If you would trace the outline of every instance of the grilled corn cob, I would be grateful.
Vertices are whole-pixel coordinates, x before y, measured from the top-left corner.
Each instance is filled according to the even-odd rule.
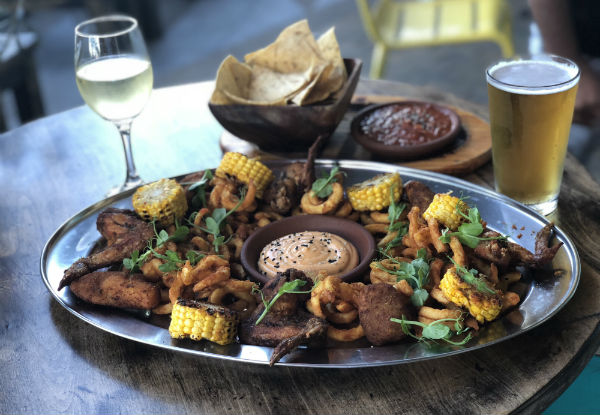
[[[171,179],[162,179],[155,182],[142,186],[136,190],[132,198],[133,207],[136,213],[145,220],[157,220],[161,225],[166,226],[173,224],[175,220],[181,219],[187,211],[188,207],[184,191],[180,184]]]
[[[218,177],[225,177],[227,175],[233,176],[242,182],[247,184],[252,179],[256,188],[257,197],[261,197],[264,190],[274,177],[272,171],[258,160],[249,159],[244,154],[233,152],[227,152],[224,155],[219,166],[215,172]]]
[[[476,320],[481,323],[494,320],[500,313],[502,305],[501,297],[497,293],[493,294],[487,294],[477,290],[476,288],[459,277],[455,268],[453,267],[446,272],[439,285],[446,298],[453,303],[461,307],[465,307]]]
[[[446,193],[447,194],[435,194],[433,200],[423,214],[424,219],[428,220],[432,217],[452,231],[456,231],[464,218],[459,214],[459,210],[466,214],[469,207],[465,202],[458,198]]]
[[[238,317],[236,312],[225,307],[203,302],[192,300],[184,300],[180,299],[173,306],[171,317],[171,322],[169,328],[169,334],[174,338],[180,339],[189,337],[194,340],[206,339],[219,344],[225,345],[233,342],[237,333]]]
[[[347,191],[348,197],[351,204],[354,209],[360,211],[378,211],[390,205],[390,192],[393,186],[394,190],[393,198],[395,202],[399,200],[402,192],[402,181],[399,173],[385,173],[374,177],[358,184],[351,186]]]

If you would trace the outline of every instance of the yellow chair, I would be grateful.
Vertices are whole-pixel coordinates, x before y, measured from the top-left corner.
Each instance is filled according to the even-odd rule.
[[[367,34],[374,44],[371,62],[370,77],[376,79],[381,78],[389,49],[403,49],[407,48],[486,41],[494,42],[498,44],[504,57],[510,57],[514,55],[510,9],[504,0],[411,0],[402,1],[382,0],[370,8],[368,0],[356,0],[360,15]]]

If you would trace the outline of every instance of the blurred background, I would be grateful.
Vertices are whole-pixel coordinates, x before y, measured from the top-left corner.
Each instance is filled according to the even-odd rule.
[[[2,66],[19,66],[1,70],[2,99],[0,103],[3,116],[0,128],[11,129],[30,119],[63,111],[83,104],[75,83],[73,64],[73,29],[77,23],[92,16],[113,12],[127,13],[139,19],[148,44],[154,70],[156,88],[185,83],[213,79],[220,62],[230,53],[242,60],[245,53],[258,49],[273,41],[282,28],[302,18],[307,18],[313,31],[317,35],[334,25],[343,56],[361,58],[365,63],[361,76],[369,78],[373,45],[359,12],[362,1],[335,0],[174,0],[0,0]],[[484,71],[489,64],[503,55],[500,43],[483,40],[449,45],[438,45],[390,50],[380,78],[420,85],[430,85],[475,103],[487,106],[487,93]],[[498,3],[506,3],[514,52],[518,54],[541,49],[542,44],[526,0],[505,0]],[[600,182],[600,146],[589,128],[574,125],[569,149],[586,165],[596,180]],[[25,76],[27,85],[19,90],[20,100],[15,99],[15,89],[11,84],[22,81]],[[419,36],[418,29],[410,28],[409,36]],[[17,46],[9,40],[17,33]],[[364,4],[373,6],[374,0],[364,0]],[[462,13],[456,19],[472,19]],[[377,22],[378,29],[390,22]],[[496,0],[485,0],[478,3],[491,4]]]
[[[149,47],[155,78],[155,88],[184,83],[213,79],[220,62],[230,53],[242,60],[245,53],[258,49],[273,41],[282,28],[305,17],[316,36],[334,25],[343,56],[361,58],[365,63],[361,76],[368,77],[377,71],[371,68],[373,44],[367,30],[369,25],[361,18],[360,7],[363,3],[373,6],[374,0],[256,0],[252,1],[230,0],[0,0],[0,47],[2,59],[0,82],[2,89],[0,129],[12,129],[24,121],[66,110],[83,104],[75,83],[73,64],[73,30],[76,24],[92,16],[114,12],[126,13],[138,17]],[[501,41],[477,40],[459,44],[412,47],[389,51],[380,78],[436,87],[464,99],[487,106],[487,92],[484,71],[489,64],[502,56]],[[526,0],[483,0],[481,4],[506,3],[509,25],[506,31],[512,38],[512,47],[516,55],[542,49],[542,42]],[[596,180],[600,182],[600,140],[594,140],[594,130],[574,124],[569,148],[586,166]],[[406,36],[419,36],[419,28],[411,27]],[[377,30],[391,22],[379,20],[373,27]],[[25,87],[14,88],[17,82],[25,82]],[[472,19],[462,13],[456,19]]]

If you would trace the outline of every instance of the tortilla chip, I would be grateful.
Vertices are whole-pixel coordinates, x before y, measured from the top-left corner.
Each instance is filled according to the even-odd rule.
[[[304,105],[324,100],[340,89],[346,80],[347,76],[333,28],[327,31],[316,41],[308,25],[307,20],[302,20],[284,29],[273,43],[264,48],[245,56],[245,63],[238,62],[233,56],[228,56],[222,63],[218,71],[215,90],[209,101],[214,104],[226,104],[285,105],[290,102],[300,105]]]
[[[273,101],[292,97],[305,87],[315,78],[314,71],[314,67],[310,67],[303,73],[294,73],[286,74],[274,71],[268,68],[259,66],[253,66],[252,71],[252,77],[247,98],[253,101]]]
[[[318,74],[314,77],[312,81],[308,84],[294,96],[290,101],[298,105],[305,105],[316,101],[309,101],[315,88],[323,78],[331,69],[331,64],[326,66],[321,66],[321,69]]]
[[[308,25],[307,20],[302,20],[284,29],[273,43],[264,48],[245,56],[245,62],[251,66],[260,66],[268,68],[281,73],[303,73],[311,66],[315,64],[320,65],[326,65],[326,61],[322,56],[318,45]]]
[[[228,91],[232,95],[243,97],[248,96],[248,90],[252,76],[252,69],[247,65],[238,61],[235,57],[229,54],[223,61],[218,69],[215,90],[210,99],[211,104],[224,105],[231,103],[224,91]]]
[[[304,100],[304,104],[307,104],[322,101],[342,88],[347,78],[347,74],[344,63],[335,34],[334,28],[331,28],[321,36],[317,42],[323,56],[328,63],[328,70],[324,73],[316,86],[312,90],[309,96]]]

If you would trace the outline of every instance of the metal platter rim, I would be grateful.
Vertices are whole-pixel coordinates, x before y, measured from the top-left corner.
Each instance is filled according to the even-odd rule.
[[[59,304],[81,320],[108,333],[146,345],[176,352],[243,363],[258,364],[268,364],[268,360],[254,360],[242,357],[219,354],[173,345],[153,343],[112,329],[90,318],[74,309],[64,300],[50,283],[46,266],[50,252],[61,238],[80,222],[113,203],[123,200],[132,195],[135,189],[131,189],[99,201],[83,209],[61,224],[44,245],[40,260],[40,270],[43,281],[49,291]],[[565,245],[561,249],[565,249],[571,266],[571,276],[569,289],[558,306],[540,320],[524,329],[487,343],[433,355],[403,359],[380,361],[345,363],[313,363],[286,361],[277,363],[278,366],[343,369],[349,368],[370,367],[404,364],[447,357],[484,348],[512,338],[527,332],[549,320],[565,306],[574,294],[579,283],[581,268],[580,259],[574,244],[567,234],[558,227],[554,227],[556,235]],[[548,220],[530,209],[507,197],[493,191],[458,178],[439,173],[421,170],[378,162],[349,160],[318,159],[315,163],[316,167],[326,167],[336,165],[346,169],[359,169],[376,170],[382,172],[396,172],[418,179],[427,179],[456,186],[496,200],[519,211],[542,225],[548,224]],[[264,162],[273,167],[282,166],[299,160],[271,160]],[[239,345],[243,348],[255,348],[270,351],[272,348],[246,345]]]

